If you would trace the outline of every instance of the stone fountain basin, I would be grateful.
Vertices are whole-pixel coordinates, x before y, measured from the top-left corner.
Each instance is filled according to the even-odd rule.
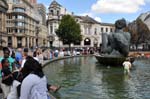
[[[127,57],[119,57],[111,56],[107,56],[95,55],[95,56],[99,63],[107,66],[122,66],[123,62],[125,61]],[[132,64],[134,62],[134,58],[133,57],[129,57],[131,61]]]

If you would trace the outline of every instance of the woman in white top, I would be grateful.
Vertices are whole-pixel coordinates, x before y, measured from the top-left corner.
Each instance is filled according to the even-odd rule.
[[[27,74],[23,81],[22,80],[21,88],[20,99],[48,99],[47,96],[47,80],[43,73],[41,65],[36,60],[31,57],[29,59],[29,56],[25,63],[23,68],[22,71]]]

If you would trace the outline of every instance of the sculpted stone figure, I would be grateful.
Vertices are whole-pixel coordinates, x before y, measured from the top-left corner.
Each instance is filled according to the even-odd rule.
[[[110,56],[125,57],[128,56],[129,50],[130,40],[131,38],[130,33],[126,32],[123,32],[123,30],[126,26],[126,22],[125,19],[119,19],[121,20],[117,20],[115,23],[115,28],[116,28],[115,32],[111,33],[108,35],[107,34],[107,39],[105,47],[103,50],[104,53],[108,53],[109,57]]]

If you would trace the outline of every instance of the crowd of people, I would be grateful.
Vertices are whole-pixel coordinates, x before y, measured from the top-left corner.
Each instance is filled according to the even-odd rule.
[[[11,51],[8,47],[4,47],[3,50],[3,56],[0,57],[0,88],[2,92],[2,99],[48,99],[48,91],[50,90],[54,92],[55,92],[61,87],[48,84],[47,81],[46,77],[43,72],[42,68],[42,64],[44,57],[41,50],[40,49],[36,49],[33,53],[33,55],[29,55],[29,49],[27,48],[22,49],[20,48],[15,52],[16,51]]]
[[[3,99],[47,99],[47,92],[50,91],[54,92],[58,91],[61,87],[59,86],[51,85],[47,83],[47,79],[42,70],[42,65],[44,62],[44,60],[49,60],[60,57],[68,56],[72,56],[90,54],[94,54],[94,50],[90,48],[88,49],[73,49],[70,51],[71,50],[62,49],[58,50],[58,49],[53,50],[49,49],[45,49],[37,48],[33,50],[32,50],[28,48],[19,48],[15,50],[7,47],[4,47],[3,49],[3,53],[0,58],[0,90],[2,91]]]

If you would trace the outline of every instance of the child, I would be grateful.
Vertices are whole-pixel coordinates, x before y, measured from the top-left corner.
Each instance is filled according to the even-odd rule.
[[[129,74],[130,72],[131,65],[130,60],[129,58],[126,58],[125,62],[123,62],[124,69],[124,73]]]
[[[12,83],[13,79],[10,68],[9,67],[9,63],[8,59],[4,58],[1,62],[2,68],[1,73],[2,77],[2,81],[1,86],[3,94],[4,99],[6,99],[10,91],[10,86]]]

